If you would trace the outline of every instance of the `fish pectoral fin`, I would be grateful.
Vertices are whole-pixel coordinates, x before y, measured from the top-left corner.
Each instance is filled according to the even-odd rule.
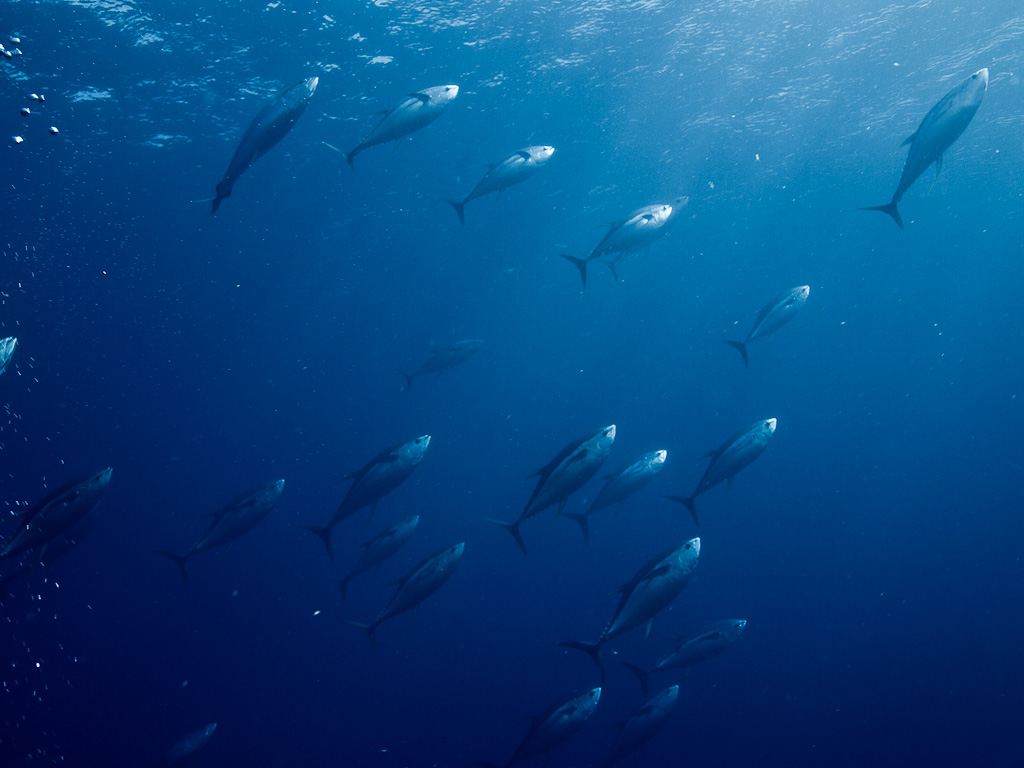
[[[917,136],[917,132],[916,131],[909,136],[901,143],[900,147],[906,146],[910,144],[914,141]]]
[[[729,476],[726,481],[726,495],[731,489],[732,484],[734,477],[734,476]]]
[[[654,617],[651,617],[648,621],[646,627],[644,639],[646,640],[649,638],[653,625],[654,621]]]
[[[415,93],[408,94],[408,97],[411,98],[416,99],[425,104],[430,101],[430,97],[423,93],[417,92]]]
[[[397,151],[400,146],[402,142],[404,137],[396,140],[393,146],[392,150],[392,154],[393,154]]]
[[[412,611],[412,615],[410,619],[410,624],[412,624],[415,620],[418,614],[419,607],[418,603]]]

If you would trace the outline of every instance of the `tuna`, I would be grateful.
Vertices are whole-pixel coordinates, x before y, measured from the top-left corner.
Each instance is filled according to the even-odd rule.
[[[604,681],[606,670],[601,650],[608,641],[638,626],[646,624],[648,636],[655,616],[675,599],[689,583],[697,566],[700,550],[700,538],[693,538],[680,547],[668,551],[648,561],[631,580],[616,591],[620,596],[619,603],[598,640],[593,643],[578,641],[563,641],[560,645],[582,651],[590,656],[598,667]]]
[[[348,622],[367,633],[371,646],[375,651],[375,632],[381,623],[411,610],[418,611],[419,605],[438,590],[451,576],[461,559],[464,549],[464,542],[446,548],[422,561],[407,575],[398,581],[395,593],[373,622],[369,624],[354,622]]]
[[[607,768],[637,750],[653,738],[666,723],[678,700],[679,686],[673,685],[647,700],[624,721],[619,724],[619,733],[608,755],[600,767]]]
[[[753,325],[744,341],[724,340],[724,343],[738,350],[743,360],[745,367],[749,367],[747,345],[755,339],[770,335],[792,319],[804,306],[809,295],[809,286],[803,285],[781,292],[771,299],[760,311]]]
[[[322,527],[300,526],[316,534],[324,543],[329,557],[333,557],[331,534],[333,527],[359,510],[369,507],[371,519],[379,499],[396,488],[409,477],[421,461],[430,443],[431,435],[423,435],[407,442],[393,446],[381,452],[361,469],[343,478],[354,482],[327,525]]]
[[[983,68],[961,82],[944,96],[926,115],[914,133],[905,140],[901,146],[910,145],[907,159],[892,200],[887,204],[862,208],[860,210],[879,211],[891,216],[902,231],[904,227],[897,205],[907,191],[930,165],[936,164],[936,179],[941,171],[944,152],[958,139],[972,120],[981,104],[988,87],[989,73],[988,68]]]
[[[538,716],[530,718],[530,727],[511,757],[501,768],[506,768],[534,757],[547,754],[566,741],[579,731],[595,711],[601,696],[602,689],[597,687],[571,698],[567,701],[555,706]],[[478,761],[475,765],[485,768],[500,768],[493,764]]]
[[[12,357],[17,345],[17,338],[12,336],[0,339],[0,376],[5,371]]]
[[[21,515],[17,531],[0,551],[0,559],[42,547],[38,559],[45,561],[47,544],[71,529],[87,517],[97,504],[101,495],[108,485],[112,474],[112,468],[106,468],[95,473],[78,478],[55,489]]]
[[[518,529],[524,521],[538,514],[549,506],[558,505],[556,517],[561,513],[569,496],[584,486],[598,471],[608,455],[616,435],[616,428],[614,424],[601,429],[597,433],[580,439],[567,446],[548,464],[528,477],[540,476],[532,495],[518,519],[512,523],[489,519],[493,523],[510,532],[525,555],[527,549]]]
[[[699,522],[695,506],[696,497],[725,480],[730,487],[735,475],[755,460],[764,451],[775,432],[777,421],[774,417],[756,423],[747,429],[735,434],[718,448],[709,452],[703,457],[711,460],[693,494],[689,497],[668,496],[668,498],[686,506],[698,526]]]
[[[701,632],[691,637],[682,639],[674,650],[660,661],[653,669],[646,671],[639,667],[628,663],[624,663],[637,677],[641,685],[644,695],[648,696],[648,684],[650,675],[658,671],[681,669],[690,670],[694,665],[713,658],[721,654],[734,644],[739,638],[746,626],[746,620],[723,620],[709,625]]]
[[[303,113],[318,84],[318,77],[312,77],[293,85],[267,102],[253,119],[239,143],[223,177],[216,187],[216,195],[212,202],[211,215],[215,214],[222,200],[230,196],[235,182],[252,164],[276,145],[292,128]]]
[[[445,200],[456,212],[462,225],[464,226],[464,207],[469,202],[489,194],[496,193],[500,196],[506,188],[522,182],[536,173],[554,154],[556,148],[549,146],[530,146],[518,150],[497,164],[491,165],[485,175],[462,201]]]
[[[668,231],[668,226],[688,202],[688,197],[679,197],[669,204],[654,204],[635,210],[626,218],[612,224],[609,230],[587,258],[581,259],[565,254],[560,254],[576,266],[580,272],[583,288],[586,288],[587,266],[590,261],[600,258],[606,262],[611,270],[614,279],[618,282],[617,267],[625,257],[649,246]]]
[[[370,147],[394,141],[396,148],[404,137],[424,127],[439,117],[459,93],[459,85],[444,85],[427,88],[408,95],[396,105],[386,112],[374,129],[355,147],[349,153],[324,142],[326,146],[343,155],[350,169],[354,171],[354,161],[356,156]]]
[[[621,510],[627,498],[646,486],[662,468],[668,451],[658,450],[646,454],[614,475],[607,477],[605,484],[587,511],[581,514],[566,513],[565,516],[576,521],[581,527],[585,542],[589,541],[589,517],[595,512],[611,506],[617,506],[617,511]]]
[[[347,585],[352,578],[371,569],[377,569],[386,560],[398,552],[412,536],[418,525],[420,517],[416,515],[408,518],[385,530],[363,545],[363,551],[356,563],[346,576],[341,579],[337,580],[343,599],[347,597]]]
[[[219,510],[211,514],[212,520],[207,529],[185,554],[181,555],[165,550],[158,550],[158,553],[170,558],[179,566],[185,583],[188,583],[187,560],[195,554],[234,541],[243,534],[251,530],[264,520],[277,504],[286,482],[282,479],[267,485],[245,492],[232,500]]]
[[[483,341],[476,339],[467,339],[456,342],[450,346],[436,349],[431,352],[429,357],[414,373],[409,374],[399,371],[407,380],[406,392],[411,392],[414,377],[431,373],[440,374],[465,362],[476,354],[483,345]]]

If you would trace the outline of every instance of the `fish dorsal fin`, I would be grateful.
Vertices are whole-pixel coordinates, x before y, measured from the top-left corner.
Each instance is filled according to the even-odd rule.
[[[650,581],[656,578],[658,578],[666,574],[670,571],[670,566],[666,564],[658,567],[646,574],[643,578],[638,581],[638,584],[642,582]]]
[[[909,136],[901,143],[900,147],[906,146],[912,143],[916,139],[917,135],[917,131]]]
[[[700,457],[698,461],[702,461],[705,459],[716,459],[721,449],[717,448],[709,451]]]

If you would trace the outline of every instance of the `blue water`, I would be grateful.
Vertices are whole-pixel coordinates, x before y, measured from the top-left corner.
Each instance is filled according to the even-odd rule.
[[[24,55],[0,62],[0,336],[17,335],[20,345],[0,384],[0,499],[9,536],[15,510],[78,474],[114,467],[94,528],[65,559],[4,587],[0,617],[0,765],[159,765],[176,741],[214,721],[219,727],[194,765],[456,766],[508,760],[526,728],[519,721],[599,682],[592,662],[557,642],[598,637],[615,604],[605,596],[666,545],[701,536],[698,575],[645,640],[638,629],[608,644],[609,674],[595,718],[552,756],[551,765],[600,766],[619,722],[641,703],[639,686],[615,658],[651,666],[683,636],[718,618],[749,621],[738,644],[689,674],[655,676],[654,689],[681,682],[680,702],[667,726],[639,755],[643,765],[1024,765],[1022,632],[1022,374],[1024,21],[1019,4],[746,2],[348,3],[4,2],[0,5],[0,41]],[[547,511],[522,526],[529,556],[483,518],[516,519],[534,487],[525,478],[572,440],[612,422],[619,428],[607,470],[664,447],[666,469],[619,514],[597,513],[586,547],[575,524]],[[991,68],[990,88],[973,123],[947,153],[937,184],[929,170],[899,205],[908,230],[855,208],[889,201],[906,154],[898,145],[952,86],[983,66]],[[366,520],[364,511],[335,529],[335,560],[299,524],[324,524],[347,489],[340,479],[386,447],[428,432],[434,439],[421,467]],[[321,84],[295,129],[243,176],[214,218],[207,203],[247,122],[275,92],[315,74]],[[595,261],[585,293],[563,253],[586,256],[613,221],[641,206],[683,195],[691,201],[667,237],[621,264],[619,284]],[[188,588],[157,549],[186,550],[206,526],[205,516],[244,490],[283,477],[288,482],[278,510],[231,548],[195,556]],[[399,146],[366,150],[353,173],[321,141],[350,149],[404,93],[450,82],[462,90],[443,116]],[[735,480],[700,497],[701,528],[662,495],[690,495],[704,469],[697,459],[739,429],[768,416],[780,421],[769,450]],[[388,600],[395,580],[430,552],[465,540],[460,568],[418,613],[380,626],[376,654],[348,620],[369,621]],[[530,143],[556,146],[552,162],[524,184],[467,205],[465,230],[442,199],[465,196],[491,163]],[[329,577],[346,573],[364,540],[411,513],[423,516],[415,538],[377,574],[357,577],[344,604]],[[810,284],[808,306],[772,339],[752,342],[750,370],[719,339],[744,337],[758,309],[780,289]],[[404,390],[402,375],[436,347],[467,337],[485,340],[483,351],[462,366]],[[593,483],[568,501],[580,512],[600,488]]]

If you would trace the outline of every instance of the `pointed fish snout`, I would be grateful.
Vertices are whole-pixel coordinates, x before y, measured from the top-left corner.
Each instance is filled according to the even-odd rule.
[[[699,555],[700,551],[701,542],[699,537],[696,537],[688,542],[687,541],[687,546],[693,550],[696,555]]]
[[[989,69],[987,68],[983,68],[974,74],[974,78],[975,77],[982,79],[986,86],[986,88],[989,80]]]
[[[607,437],[614,440],[616,436],[616,425],[612,424],[605,428],[604,432]]]
[[[653,460],[655,464],[660,464],[664,463],[667,457],[667,450],[657,450]]]
[[[775,431],[777,424],[777,418],[771,418],[766,420],[766,424],[768,428],[771,432]]]
[[[319,76],[315,76],[310,78],[306,82],[306,87],[311,95],[317,87],[319,82]]]

